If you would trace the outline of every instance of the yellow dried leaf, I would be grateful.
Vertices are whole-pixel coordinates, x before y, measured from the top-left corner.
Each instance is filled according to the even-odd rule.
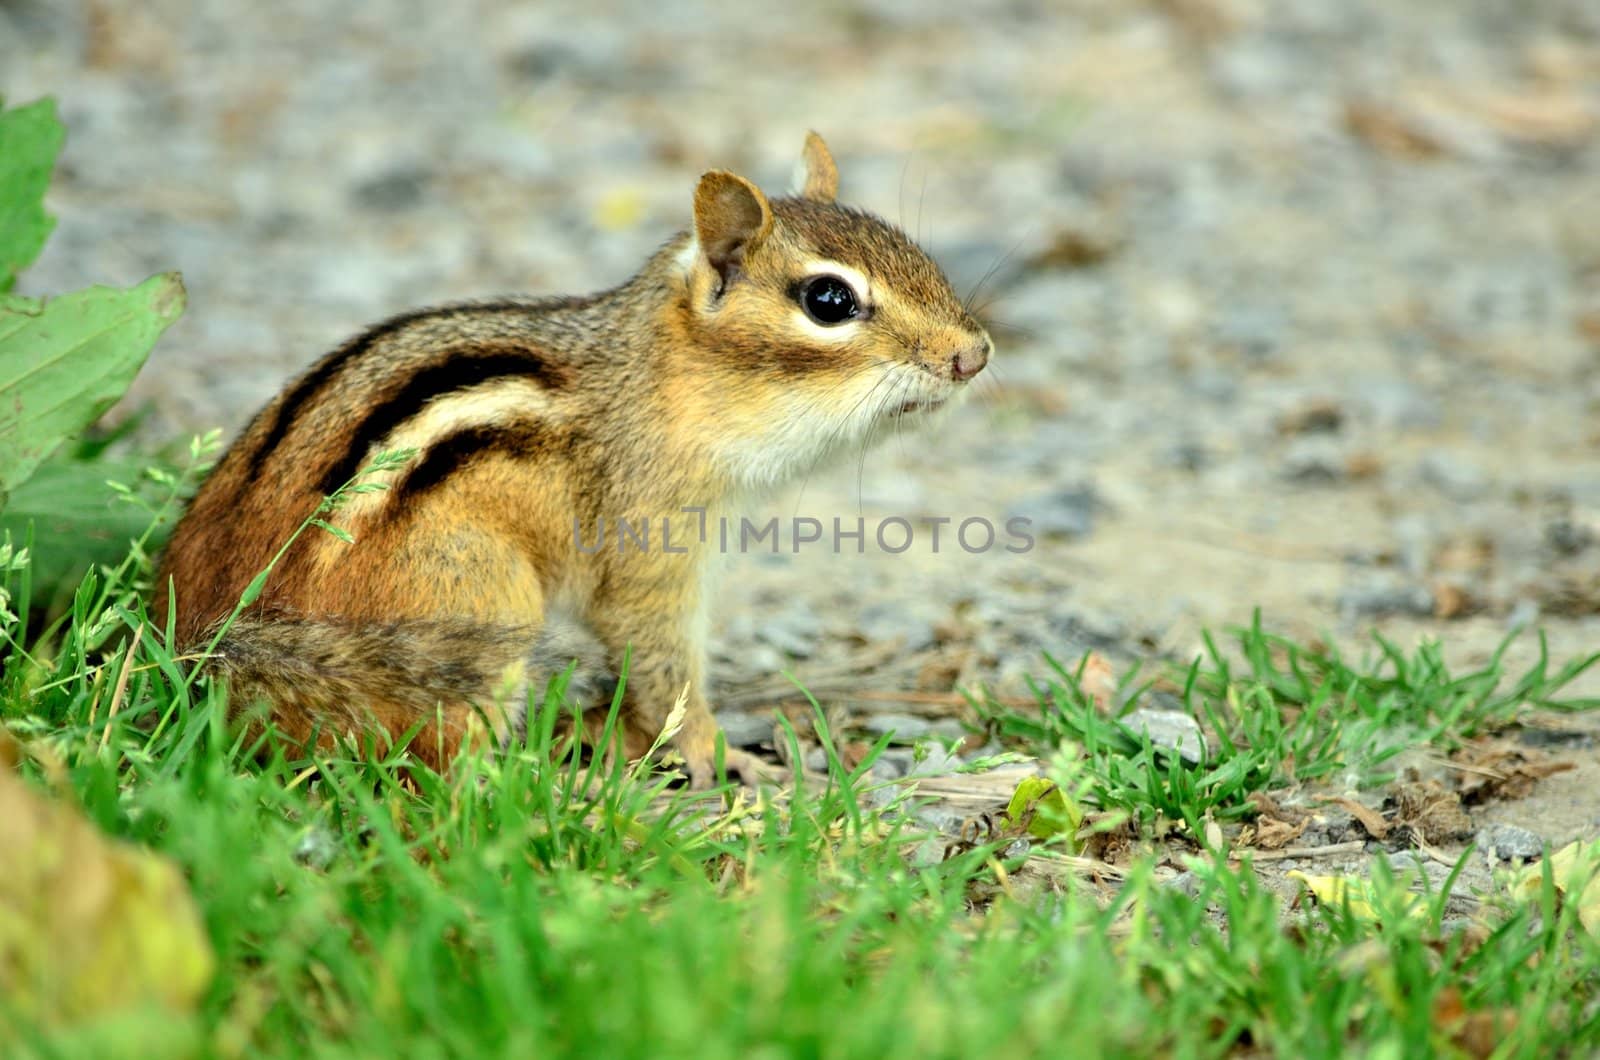
[[[0,981],[5,984],[12,1013],[44,1024],[97,1018],[152,1005],[181,1010],[194,1008],[212,979],[216,963],[199,914],[180,870],[170,861],[141,848],[107,839],[75,808],[43,797],[10,771],[0,767],[0,851],[4,852],[4,871],[0,873]]]
[[[1377,921],[1382,919],[1379,909],[1383,903],[1381,897],[1371,881],[1339,876],[1311,876],[1299,871],[1290,871],[1285,876],[1298,882],[1320,904],[1335,907],[1347,907],[1353,916],[1365,920]],[[1426,903],[1421,895],[1407,894],[1401,907],[1407,917],[1420,918],[1426,915]]]
[[[1570,901],[1577,895],[1579,921],[1590,934],[1600,937],[1600,840],[1573,842],[1548,857],[1553,885],[1564,900]],[[1542,886],[1543,862],[1525,866],[1516,887],[1524,897],[1535,897]]]

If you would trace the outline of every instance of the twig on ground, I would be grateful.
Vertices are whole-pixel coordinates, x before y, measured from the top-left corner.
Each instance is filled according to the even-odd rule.
[[[1363,851],[1367,845],[1367,840],[1354,840],[1345,842],[1317,847],[1294,847],[1271,851],[1245,849],[1230,851],[1229,860],[1238,861],[1247,852],[1254,861],[1274,861],[1295,858],[1304,858],[1313,859],[1347,853],[1357,853]]]

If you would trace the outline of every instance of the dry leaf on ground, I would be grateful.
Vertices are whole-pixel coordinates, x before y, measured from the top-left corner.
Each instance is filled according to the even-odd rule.
[[[1390,826],[1404,825],[1413,828],[1425,842],[1433,844],[1467,838],[1475,832],[1470,818],[1462,807],[1459,793],[1445,787],[1435,780],[1399,782],[1390,789],[1397,806]]]
[[[1379,920],[1382,897],[1370,880],[1341,876],[1313,876],[1296,870],[1286,873],[1286,878],[1294,880],[1301,885],[1303,893],[1308,893],[1320,904],[1337,908],[1346,906],[1352,915],[1363,920]],[[1421,895],[1408,893],[1399,900],[1399,907],[1407,917],[1416,918],[1427,915],[1426,902]]]
[[[0,873],[0,973],[11,1009],[24,1018],[47,1022],[95,1017],[154,1004],[179,1010],[194,1007],[212,978],[215,961],[201,918],[178,866],[146,850],[106,838],[75,808],[46,798],[8,769],[0,768],[0,851],[4,851],[5,871]]]
[[[1284,848],[1297,839],[1305,832],[1309,819],[1303,819],[1297,823],[1291,823],[1275,817],[1263,815],[1242,829],[1236,842],[1237,847],[1251,847],[1263,850],[1275,850]]]
[[[1591,936],[1600,937],[1600,840],[1585,842],[1573,842],[1548,858],[1550,875],[1555,888],[1565,901],[1578,901],[1578,917]],[[1536,897],[1542,886],[1545,862],[1525,866],[1516,888],[1525,897]]]
[[[1455,786],[1463,802],[1470,804],[1482,803],[1494,799],[1520,799],[1530,794],[1538,780],[1574,768],[1574,762],[1555,759],[1538,751],[1500,740],[1480,740],[1463,746],[1450,755],[1450,761],[1459,771]]]

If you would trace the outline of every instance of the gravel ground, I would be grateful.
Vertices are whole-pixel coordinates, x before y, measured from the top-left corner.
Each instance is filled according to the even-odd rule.
[[[1542,624],[1558,658],[1600,647],[1600,9],[1584,0],[1507,5],[1480,0],[1228,0],[824,3],[731,17],[725,5],[611,0],[537,5],[370,0],[342,19],[320,1],[0,0],[0,91],[15,102],[54,93],[71,134],[52,201],[61,225],[25,289],[43,292],[181,268],[192,300],[134,389],[157,433],[237,426],[292,373],[363,324],[416,304],[504,292],[572,292],[618,282],[687,218],[694,178],[717,165],[784,187],[806,128],[829,137],[850,199],[900,221],[943,260],[962,292],[980,282],[1000,353],[974,399],[935,431],[907,435],[773,503],[770,515],[1033,518],[1038,542],[1026,554],[943,552],[736,557],[721,598],[719,671],[727,689],[757,689],[785,664],[805,680],[935,691],[980,678],[1008,685],[1039,666],[1037,652],[1190,656],[1202,628],[1244,622],[1258,605],[1271,627],[1356,645],[1374,625],[1404,643],[1436,635],[1459,661],[1481,660],[1514,624]],[[1514,817],[1558,841],[1600,829],[1600,802],[1562,789],[1574,810],[1548,817],[1537,793]]]

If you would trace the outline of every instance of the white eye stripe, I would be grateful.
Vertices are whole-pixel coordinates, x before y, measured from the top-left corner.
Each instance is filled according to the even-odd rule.
[[[833,325],[820,324],[810,318],[803,309],[796,308],[792,317],[795,327],[804,332],[816,343],[843,343],[858,335],[854,327],[859,321],[848,321],[843,324]]]

